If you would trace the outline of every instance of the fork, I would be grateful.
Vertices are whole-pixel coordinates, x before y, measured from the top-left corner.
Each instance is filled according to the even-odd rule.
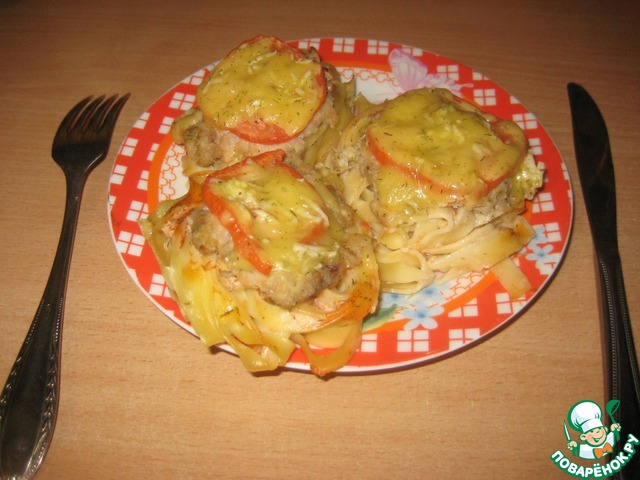
[[[87,97],[74,106],[65,117],[57,130],[52,147],[52,157],[64,173],[66,182],[66,202],[59,242],[49,277],[37,311],[0,396],[0,479],[31,479],[39,468],[47,452],[52,439],[56,421],[60,388],[61,339],[66,287],[83,188],[88,175],[107,155],[117,118],[128,98],[128,94],[121,97]]]

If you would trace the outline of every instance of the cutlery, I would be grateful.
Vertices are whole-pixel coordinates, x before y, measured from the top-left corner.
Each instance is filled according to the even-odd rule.
[[[640,438],[640,378],[625,291],[621,261],[618,249],[614,168],[607,129],[604,119],[595,102],[583,87],[571,82],[568,87],[574,135],[574,147],[581,184],[594,245],[599,275],[601,314],[602,312],[606,375],[606,401],[618,400],[615,421],[621,425],[621,438],[614,451],[614,456],[621,451],[629,433]],[[619,479],[640,479],[640,459],[634,458],[617,473]]]
[[[0,396],[0,479],[28,479],[33,477],[42,463],[51,442],[56,421],[60,387],[60,377],[61,341],[65,294],[83,187],[88,175],[107,155],[116,121],[129,95],[121,96],[86,98],[73,107],[60,124],[53,141],[52,156],[64,173],[66,182],[66,203],[58,247],[47,283],[37,311]]]

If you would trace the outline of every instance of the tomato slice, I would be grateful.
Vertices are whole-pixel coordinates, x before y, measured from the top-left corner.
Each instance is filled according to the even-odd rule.
[[[286,142],[292,138],[283,128],[275,124],[270,124],[259,118],[252,120],[245,120],[240,122],[230,129],[233,133],[242,138],[253,143],[266,144],[277,144]]]
[[[218,219],[224,228],[228,231],[239,254],[248,261],[260,272],[267,276],[271,272],[272,266],[266,258],[259,243],[250,233],[245,230],[235,214],[226,201],[212,192],[209,188],[203,188],[203,200],[210,210]]]
[[[524,158],[527,150],[526,136],[515,123],[498,119],[448,92],[444,93],[439,90],[419,89],[405,94],[390,101],[383,107],[367,131],[368,148],[381,166],[395,169],[415,182],[426,196],[445,203],[467,199],[480,199],[512,174]]]
[[[258,241],[243,226],[227,200],[215,194],[210,187],[211,182],[218,180],[229,180],[241,176],[246,170],[249,163],[254,162],[264,166],[268,165],[279,166],[283,164],[284,151],[278,150],[264,153],[254,157],[249,157],[243,161],[217,171],[209,175],[204,183],[202,196],[205,203],[229,233],[239,254],[248,261],[260,272],[268,276],[273,267],[266,257]]]
[[[202,185],[202,196],[203,200],[210,210],[230,234],[237,252],[260,272],[268,276],[273,267],[272,263],[261,244],[259,239],[255,237],[247,223],[242,221],[237,214],[238,210],[233,206],[234,200],[230,200],[223,195],[216,194],[213,184],[232,180],[238,180],[249,183],[256,182],[260,183],[264,177],[265,171],[272,172],[278,171],[294,180],[294,184],[303,186],[303,196],[313,203],[322,205],[322,201],[312,185],[298,172],[283,161],[285,153],[282,149],[263,153],[209,174]],[[301,230],[294,232],[300,243],[309,244],[317,244],[323,237],[328,230],[328,223],[322,222],[308,222],[303,224]],[[261,167],[257,172],[256,165]]]
[[[285,142],[297,136],[307,127],[326,98],[326,80],[321,63],[300,50],[275,37],[258,36],[241,44],[216,65],[197,91],[197,103],[208,122],[218,128],[230,131],[242,138],[253,143],[272,145]]]
[[[396,162],[392,157],[391,153],[387,152],[379,143],[374,135],[373,136],[370,130],[367,135],[370,150],[380,165],[387,167],[395,168],[407,177],[411,178],[419,184],[432,185],[434,181],[421,173],[418,169],[412,168],[404,164]],[[445,188],[444,184],[439,187]]]

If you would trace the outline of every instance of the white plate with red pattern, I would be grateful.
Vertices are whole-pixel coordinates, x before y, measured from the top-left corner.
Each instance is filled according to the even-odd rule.
[[[459,63],[418,48],[376,40],[345,38],[321,38],[290,42],[301,48],[315,47],[323,60],[336,66],[345,80],[356,78],[356,89],[375,104],[414,88],[425,87],[447,88],[457,95],[502,118],[514,121],[523,128],[537,161],[545,164],[545,183],[534,200],[527,205],[526,216],[537,234],[519,254],[517,261],[535,289],[524,297],[514,301],[491,273],[465,275],[444,285],[431,286],[413,295],[384,294],[381,298],[379,312],[365,321],[361,345],[349,363],[340,372],[378,372],[418,365],[463,351],[489,337],[514,319],[541,294],[558,269],[568,246],[573,216],[573,194],[566,166],[548,134],[533,114],[515,98],[485,76]],[[181,169],[182,148],[171,141],[170,128],[172,121],[195,103],[196,89],[215,63],[183,79],[151,105],[139,118],[127,135],[116,157],[109,183],[109,212],[112,235],[117,251],[136,285],[160,311],[185,330],[193,334],[193,329],[183,318],[176,303],[172,299],[152,251],[140,232],[137,222],[155,208],[159,201],[186,193],[187,183]],[[298,370],[310,370],[302,351],[295,350],[286,367]]]

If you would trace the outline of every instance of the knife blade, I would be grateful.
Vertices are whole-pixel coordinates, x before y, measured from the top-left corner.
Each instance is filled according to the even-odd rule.
[[[614,450],[616,454],[622,451],[629,433],[640,439],[640,377],[625,291],[621,260],[618,248],[615,177],[613,161],[608,133],[604,118],[593,99],[583,87],[575,83],[568,83],[568,90],[574,137],[574,148],[582,190],[594,245],[600,291],[600,304],[603,326],[604,353],[606,373],[606,401],[619,400],[616,422],[621,426],[621,438]],[[618,473],[618,478],[640,479],[640,458],[631,458]]]

